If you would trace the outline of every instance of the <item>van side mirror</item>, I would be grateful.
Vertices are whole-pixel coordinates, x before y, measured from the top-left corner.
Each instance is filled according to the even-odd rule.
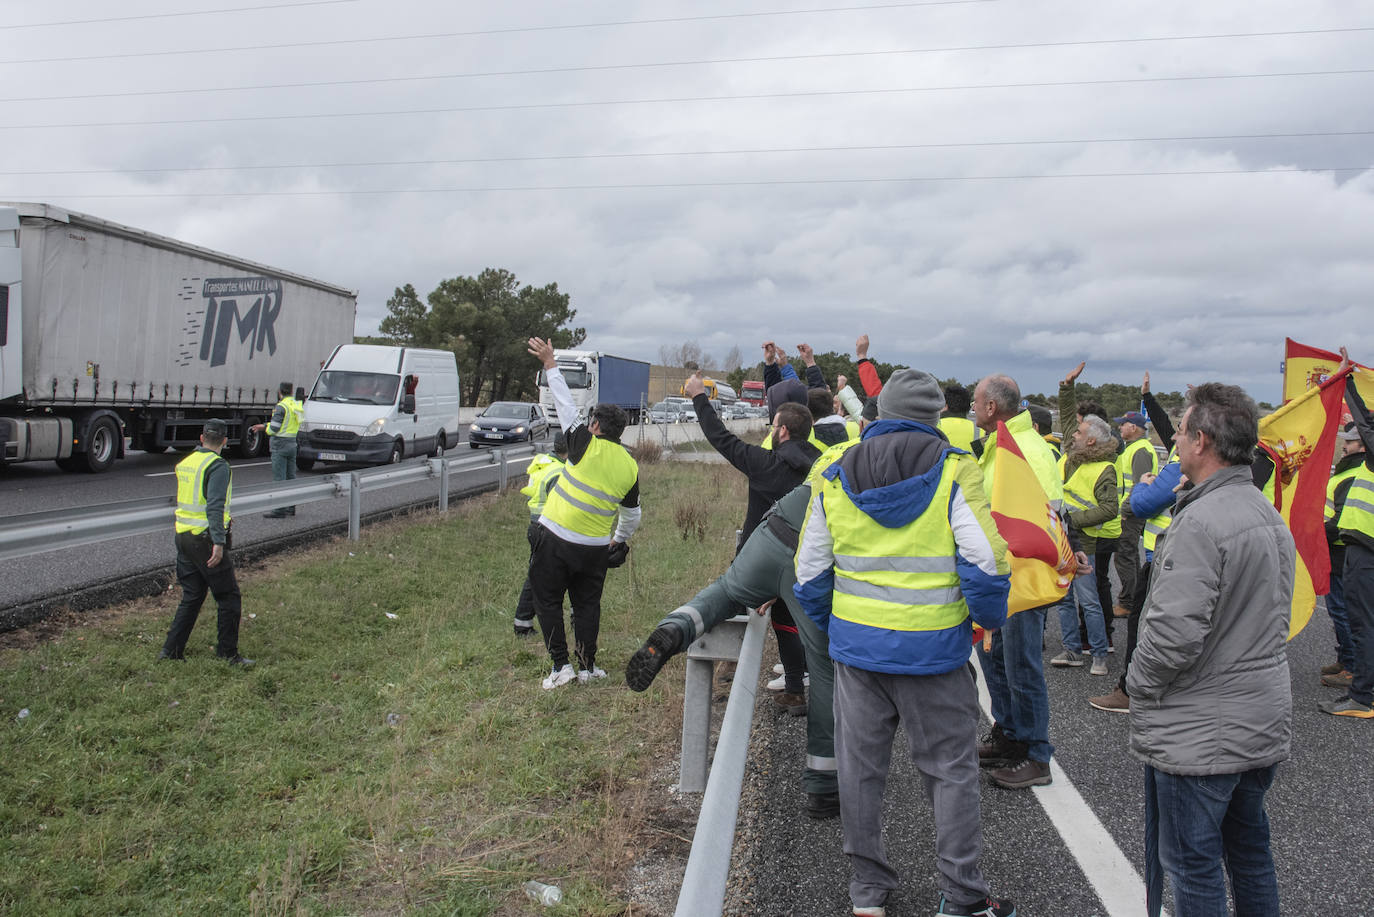
[[[413,414],[416,412],[416,402],[414,393],[408,393],[403,396],[400,409],[400,413]]]

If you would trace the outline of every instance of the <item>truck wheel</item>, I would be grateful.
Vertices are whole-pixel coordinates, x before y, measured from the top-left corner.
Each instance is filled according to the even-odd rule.
[[[91,426],[86,439],[86,451],[72,456],[73,463],[80,470],[90,473],[99,473],[107,470],[113,465],[118,453],[121,434],[118,423],[111,417],[99,417]]]
[[[308,472],[312,470],[315,464],[315,460],[298,456],[296,459],[296,466],[299,471]]]
[[[389,459],[389,463],[393,464],[400,463],[404,456],[404,447],[402,441],[398,439],[394,442]]]
[[[252,458],[257,457],[265,452],[268,438],[265,431],[255,431],[250,428],[262,420],[256,416],[243,419],[242,435],[238,444],[233,451],[239,458]]]

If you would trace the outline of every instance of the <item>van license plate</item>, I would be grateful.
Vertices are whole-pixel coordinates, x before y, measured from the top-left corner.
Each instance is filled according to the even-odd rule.
[[[323,461],[332,461],[343,462],[347,460],[345,455],[341,453],[321,452],[319,455],[319,459]]]

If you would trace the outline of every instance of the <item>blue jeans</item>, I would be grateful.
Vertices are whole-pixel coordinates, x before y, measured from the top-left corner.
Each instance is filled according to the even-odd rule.
[[[1049,705],[1047,686],[1044,678],[1042,641],[1047,610],[1053,606],[1048,605],[1019,612],[1010,617],[1005,626],[993,632],[991,651],[984,651],[980,642],[977,650],[981,666],[990,694],[993,719],[1011,739],[1028,744],[1028,758],[1041,762],[1049,762],[1054,750],[1048,739]]]
[[[1325,606],[1332,623],[1336,639],[1337,660],[1346,671],[1353,672],[1355,665],[1355,656],[1345,601],[1342,572],[1333,567],[1330,577],[1330,590],[1325,599]]]
[[[1060,620],[1063,646],[1066,651],[1083,652],[1080,639],[1077,606],[1081,604],[1088,635],[1091,655],[1096,659],[1108,656],[1108,646],[1104,614],[1099,600],[1096,568],[1093,573],[1076,576],[1066,596],[1057,606]]]
[[[1236,917],[1280,917],[1277,883],[1271,852],[1269,822],[1264,807],[1265,795],[1275,777],[1276,765],[1238,773],[1201,776],[1177,776],[1145,766],[1145,824],[1147,903],[1148,917],[1159,917],[1164,873],[1168,875],[1174,894],[1174,917],[1228,917],[1226,879],[1229,874]]]

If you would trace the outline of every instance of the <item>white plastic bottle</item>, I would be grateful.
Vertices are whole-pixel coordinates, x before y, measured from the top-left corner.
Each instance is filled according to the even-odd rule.
[[[559,886],[546,884],[532,880],[524,883],[522,887],[529,897],[545,906],[552,906],[561,902],[562,894]]]

